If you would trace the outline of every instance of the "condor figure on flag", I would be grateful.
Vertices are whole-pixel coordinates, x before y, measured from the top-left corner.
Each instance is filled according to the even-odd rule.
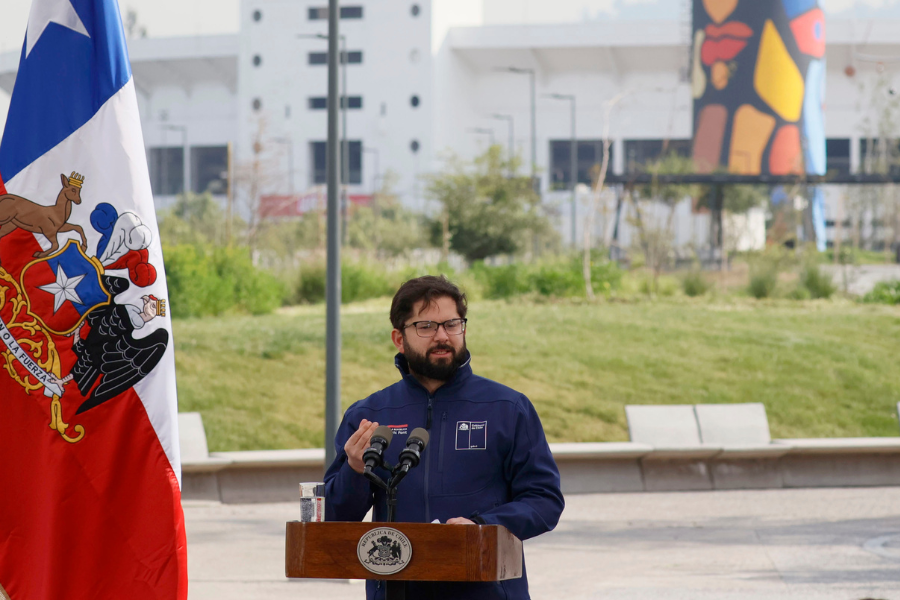
[[[114,598],[183,600],[187,595],[186,545],[180,497],[180,468],[173,352],[164,271],[133,82],[117,0],[33,0],[16,80],[0,148],[0,481],[4,482],[0,514],[0,592],[13,600],[90,599]]]

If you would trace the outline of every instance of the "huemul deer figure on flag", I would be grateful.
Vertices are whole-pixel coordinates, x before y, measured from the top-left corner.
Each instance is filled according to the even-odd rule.
[[[82,251],[87,251],[87,243],[82,226],[68,223],[73,204],[81,204],[81,188],[84,181],[84,177],[74,172],[69,178],[61,174],[62,188],[54,205],[48,206],[40,205],[25,198],[10,194],[0,195],[0,238],[19,228],[32,233],[39,233],[45,236],[52,245],[47,251],[33,253],[35,258],[44,258],[59,250],[58,233],[74,231],[80,235]]]

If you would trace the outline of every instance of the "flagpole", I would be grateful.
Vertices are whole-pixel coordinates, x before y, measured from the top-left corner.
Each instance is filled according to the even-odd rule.
[[[340,150],[338,133],[339,87],[338,67],[339,61],[339,0],[329,0],[328,18],[329,22],[328,49],[328,96],[327,100],[328,118],[327,161],[327,263],[326,286],[326,366],[325,431],[325,469],[329,468],[335,457],[334,440],[341,417],[340,388],[341,337],[340,326],[341,276],[340,252],[341,244],[339,192],[340,186]]]

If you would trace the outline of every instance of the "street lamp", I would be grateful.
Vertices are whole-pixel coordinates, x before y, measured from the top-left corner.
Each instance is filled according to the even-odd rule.
[[[489,136],[491,146],[495,145],[495,138],[493,129],[483,128],[471,128],[467,130],[469,133],[480,134],[484,134]]]
[[[328,40],[328,98],[326,179],[327,183],[327,243],[326,284],[326,341],[325,356],[326,370],[325,393],[325,469],[329,467],[337,455],[333,444],[342,415],[340,398],[341,344],[340,310],[341,296],[341,224],[338,192],[340,187],[338,167],[349,162],[340,160],[338,125],[338,111],[340,107],[340,94],[338,82],[339,51],[338,42],[345,40],[339,33],[339,0],[328,0],[328,35],[317,34],[311,37]]]
[[[508,155],[510,175],[511,177],[513,174],[513,161],[515,152],[514,149],[514,121],[512,115],[494,114],[490,117],[497,120],[503,120],[508,121],[508,135],[509,139],[508,146]]]
[[[577,217],[576,194],[575,190],[577,183],[577,150],[576,127],[576,98],[574,94],[559,94],[555,93],[547,95],[548,97],[560,100],[567,100],[571,102],[571,117],[570,121],[571,127],[570,158],[570,183],[572,192],[571,203],[571,243],[574,248],[576,245],[576,221]]]
[[[286,145],[288,150],[288,166],[289,188],[289,194],[292,198],[295,192],[294,185],[294,147],[293,140],[289,137],[286,136],[282,137],[274,137],[270,139],[274,142],[281,143]]]
[[[508,72],[518,74],[525,74],[529,75],[530,81],[530,97],[531,119],[531,130],[530,134],[531,142],[531,175],[533,179],[536,175],[536,139],[535,135],[536,129],[535,81],[535,70],[527,68],[506,67],[494,69],[498,71]]]
[[[339,64],[341,65],[341,97],[339,105],[341,112],[341,169],[342,197],[341,201],[342,245],[346,245],[347,227],[347,192],[346,187],[349,183],[349,144],[347,138],[347,112],[349,101],[347,94],[347,66],[349,57],[346,50],[346,37],[340,33],[339,37],[341,45],[341,56]],[[321,33],[314,34],[298,34],[297,37],[301,39],[312,39],[329,40],[329,36]]]
[[[183,157],[183,171],[184,169],[182,194],[185,196],[190,189],[190,164],[188,142],[187,126],[181,125],[163,124],[161,129],[166,130],[180,131],[182,135]],[[165,185],[168,185],[167,177],[164,177]],[[164,159],[164,166],[168,161]]]

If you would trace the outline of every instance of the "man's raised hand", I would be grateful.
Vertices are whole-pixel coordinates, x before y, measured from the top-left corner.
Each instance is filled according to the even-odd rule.
[[[364,472],[365,464],[363,460],[363,454],[370,444],[370,440],[375,430],[380,425],[376,422],[371,422],[363,418],[358,429],[348,440],[345,444],[344,449],[348,459],[348,463],[351,468],[358,473],[362,474]]]

